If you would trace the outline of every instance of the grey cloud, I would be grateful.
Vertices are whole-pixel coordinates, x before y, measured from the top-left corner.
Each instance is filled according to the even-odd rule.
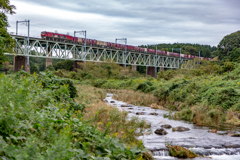
[[[143,42],[149,37],[153,37],[151,43],[158,40],[160,43],[159,37],[168,37],[167,41],[170,43],[178,41],[179,42],[199,43],[217,45],[223,36],[232,32],[236,31],[237,27],[240,23],[239,14],[240,16],[240,0],[190,0],[163,0],[159,1],[153,0],[110,0],[90,0],[86,1],[78,0],[70,0],[66,1],[62,0],[17,0],[20,1],[36,5],[40,5],[70,11],[81,13],[90,13],[115,18],[129,19],[130,22],[117,22],[112,26],[107,26],[108,22],[101,22],[106,24],[99,28],[94,22],[87,24],[81,24],[81,28],[87,28],[90,34],[88,35],[98,35],[96,39],[100,39],[102,37],[103,40],[111,40],[117,37],[128,37],[129,39],[133,39],[132,44],[145,44],[150,42]],[[41,17],[40,14],[37,18],[39,22],[35,22],[35,27],[41,31],[41,25],[48,29],[52,27],[63,31],[74,30],[74,28],[78,28],[79,24],[73,21],[62,22],[61,20],[56,20],[46,17]],[[28,15],[32,19],[36,19],[36,17]]]

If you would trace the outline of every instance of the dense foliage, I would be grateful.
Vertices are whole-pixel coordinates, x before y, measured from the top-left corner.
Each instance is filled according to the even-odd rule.
[[[157,48],[160,50],[162,50],[172,52],[172,48],[181,48],[181,52],[182,54],[193,55],[198,56],[200,50],[201,57],[213,57],[215,56],[215,52],[217,49],[217,47],[208,45],[193,44],[187,43],[175,43],[171,44],[158,44]],[[157,47],[153,46],[149,46],[149,48],[155,49]],[[179,50],[174,50],[175,53],[179,53]],[[144,48],[148,47],[143,45],[140,47],[146,47]]]
[[[137,148],[128,148],[116,138],[112,138],[106,134],[108,132],[101,132],[94,127],[82,122],[84,106],[75,102],[73,98],[77,96],[76,89],[70,80],[59,78],[49,72],[31,76],[27,73],[22,71],[9,76],[0,75],[0,94],[1,92],[0,102],[0,158],[5,159],[90,159],[141,159],[141,154],[144,150]]]
[[[131,71],[131,70],[130,66],[126,68],[122,67],[117,64],[111,63],[106,63],[96,64],[93,62],[87,62],[85,68],[83,63],[79,63],[79,67],[80,65],[82,69],[78,69],[78,71],[76,72],[67,72],[67,70],[59,70],[53,73],[57,74],[56,75],[68,78],[79,80],[87,80],[91,81],[92,80],[101,81],[109,79],[124,79],[133,78],[142,77],[144,76],[140,74],[136,71]]]
[[[83,84],[84,83],[92,84],[93,86],[108,89],[128,89],[142,92],[152,94],[159,100],[156,102],[172,110],[183,111],[176,117],[186,120],[194,121],[194,118],[202,112],[210,118],[205,122],[205,125],[215,125],[212,123],[222,124],[220,123],[226,122],[226,116],[225,112],[231,112],[240,113],[240,75],[239,77],[240,69],[240,65],[236,63],[225,61],[220,65],[216,63],[207,61],[202,61],[201,64],[202,64],[201,68],[190,70],[169,70],[158,73],[158,79],[156,79],[149,77],[136,78],[130,77],[123,79],[115,79],[117,78],[107,79],[102,78],[94,79],[81,79]]]
[[[14,5],[11,5],[9,0],[1,0],[0,3],[0,67],[2,67],[3,62],[5,62],[7,60],[5,56],[4,57],[4,53],[10,53],[14,45],[14,41],[10,36],[7,31],[8,23],[6,14],[15,14],[14,9],[16,9]]]
[[[229,59],[231,61],[240,62],[240,31],[236,31],[238,32],[231,33],[231,34],[224,37],[221,41],[218,46],[218,51],[219,59],[222,60]]]

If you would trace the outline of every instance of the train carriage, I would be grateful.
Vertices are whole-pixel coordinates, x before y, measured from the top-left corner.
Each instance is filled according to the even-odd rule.
[[[55,41],[66,42],[71,42],[73,41],[73,37],[69,35],[62,34],[50,32],[44,31],[42,33],[41,31],[41,36],[43,39]]]
[[[128,45],[114,43],[101,41],[90,39],[86,39],[86,44],[90,46],[95,46],[112,48],[117,49],[125,50],[125,46],[128,51],[142,52],[154,54],[157,52],[158,55],[164,55],[180,57],[180,56],[186,58],[199,58],[198,56],[181,54],[177,53],[170,52],[152,49],[150,49],[139,47]],[[43,39],[47,39],[47,40],[64,42],[69,43],[75,43],[84,44],[85,42],[85,38],[74,37],[69,35],[56,33],[44,31],[42,33],[41,31],[41,36]],[[213,59],[209,58],[200,57],[201,60],[205,59],[207,60],[211,60]]]
[[[145,48],[143,48],[139,47],[139,51],[141,52],[145,52]]]
[[[106,47],[107,46],[106,42],[102,41],[97,41],[97,45],[99,46]]]

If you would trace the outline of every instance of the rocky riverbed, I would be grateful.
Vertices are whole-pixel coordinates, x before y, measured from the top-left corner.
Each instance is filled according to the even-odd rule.
[[[172,120],[164,117],[168,116],[168,111],[156,109],[152,109],[149,107],[136,106],[112,99],[113,94],[108,94],[105,101],[109,104],[120,109],[120,110],[129,112],[129,118],[136,116],[147,121],[149,123],[151,123],[151,131],[145,131],[142,136],[138,139],[142,139],[145,146],[147,148],[153,153],[156,159],[176,159],[176,158],[169,156],[168,149],[165,145],[176,145],[184,147],[193,151],[198,155],[211,157],[215,160],[240,160],[240,127],[236,128],[226,127],[221,128],[221,130],[216,130],[206,127],[197,126],[191,123],[183,121]],[[194,158],[197,159],[210,159],[208,158]]]

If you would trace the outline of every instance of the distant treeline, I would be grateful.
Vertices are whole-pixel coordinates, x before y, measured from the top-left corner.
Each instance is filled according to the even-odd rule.
[[[200,51],[201,57],[213,58],[217,49],[217,47],[208,45],[193,44],[187,43],[178,43],[168,44],[162,43],[164,44],[158,44],[157,48],[158,50],[162,50],[170,52],[172,52],[172,48],[181,48],[181,52],[182,54],[193,55],[199,55],[199,51]],[[149,46],[149,48],[154,49],[156,49],[156,46]],[[175,53],[180,53],[180,51],[178,50],[174,50]],[[148,48],[146,47],[148,46],[144,45],[139,46],[141,47]]]

